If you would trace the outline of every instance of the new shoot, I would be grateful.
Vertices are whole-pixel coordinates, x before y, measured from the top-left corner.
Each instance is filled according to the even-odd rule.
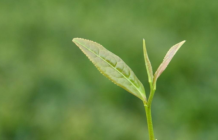
[[[179,49],[185,42],[186,41],[183,41],[171,47],[165,56],[162,63],[160,65],[154,74],[153,73],[152,66],[147,53],[145,42],[144,38],[143,41],[143,48],[145,63],[146,68],[148,76],[148,81],[150,85],[150,93],[148,99],[146,96],[145,90],[143,85],[131,69],[121,58],[109,51],[101,45],[95,42],[88,40],[80,38],[75,38],[72,40],[90,60],[96,67],[100,72],[114,83],[137,97],[141,100],[142,100],[145,110],[147,119],[148,130],[149,136],[149,140],[155,140],[154,132],[153,128],[151,112],[151,106],[152,102],[156,89],[156,84],[157,80],[162,73],[166,68],[176,53]]]

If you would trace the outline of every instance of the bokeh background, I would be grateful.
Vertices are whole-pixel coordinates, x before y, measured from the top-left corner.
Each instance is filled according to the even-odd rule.
[[[176,1],[172,0],[162,1],[135,0],[130,1],[124,0],[36,0],[0,0],[0,140],[134,140],[148,140],[148,133],[143,105],[140,100],[114,84],[101,75],[93,65],[79,49],[70,41],[75,37],[82,37],[98,42],[122,58],[132,69],[145,86],[148,95],[149,88],[142,50],[142,38],[146,39],[149,56],[155,71],[161,62],[168,49],[173,45],[183,40],[188,40],[176,55],[166,70],[158,80],[157,89],[152,107],[155,135],[158,140],[218,140],[218,89],[217,85],[218,35],[218,2],[214,0],[194,0]]]

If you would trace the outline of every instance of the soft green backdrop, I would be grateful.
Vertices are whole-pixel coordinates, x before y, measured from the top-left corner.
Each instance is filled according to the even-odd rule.
[[[0,140],[148,140],[147,126],[142,102],[135,97],[103,77],[86,57],[71,41],[74,37],[86,38],[98,42],[122,58],[134,71],[138,77],[144,84],[147,93],[149,92],[146,71],[144,64],[142,48],[142,38],[146,39],[148,52],[154,69],[158,67],[168,49],[173,45],[183,40],[187,41],[158,80],[157,89],[152,107],[155,135],[158,140],[218,140],[218,88],[217,84],[218,58],[218,4],[217,0],[191,0],[177,1],[173,0],[159,1],[137,0],[131,1],[121,0],[6,0],[0,0]]]

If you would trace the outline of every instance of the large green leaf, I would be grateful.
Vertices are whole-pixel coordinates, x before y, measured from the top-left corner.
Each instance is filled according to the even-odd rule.
[[[165,56],[162,63],[160,65],[154,75],[153,83],[154,85],[155,90],[156,88],[156,82],[158,78],[166,68],[176,53],[179,49],[185,42],[186,41],[181,41],[183,42],[178,43],[172,47],[170,49]]]
[[[134,73],[123,60],[116,55],[106,49],[101,45],[95,42],[88,40],[80,38],[74,38],[73,41],[83,52],[92,62],[102,74],[108,78],[113,82],[139,98],[144,101],[146,101],[145,91],[143,86],[142,84],[135,75]]]

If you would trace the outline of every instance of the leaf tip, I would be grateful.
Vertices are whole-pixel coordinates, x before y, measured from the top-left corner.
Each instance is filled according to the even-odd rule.
[[[143,48],[146,52],[146,43],[144,37],[143,40]]]
[[[177,45],[177,50],[187,41],[185,40],[182,41],[175,45],[176,47]]]
[[[76,43],[76,40],[78,40],[78,38],[74,38],[73,37],[72,42]]]
[[[187,40],[184,40],[179,43],[181,46],[186,42],[186,41]]]
[[[143,44],[145,44],[145,39],[143,37]]]

